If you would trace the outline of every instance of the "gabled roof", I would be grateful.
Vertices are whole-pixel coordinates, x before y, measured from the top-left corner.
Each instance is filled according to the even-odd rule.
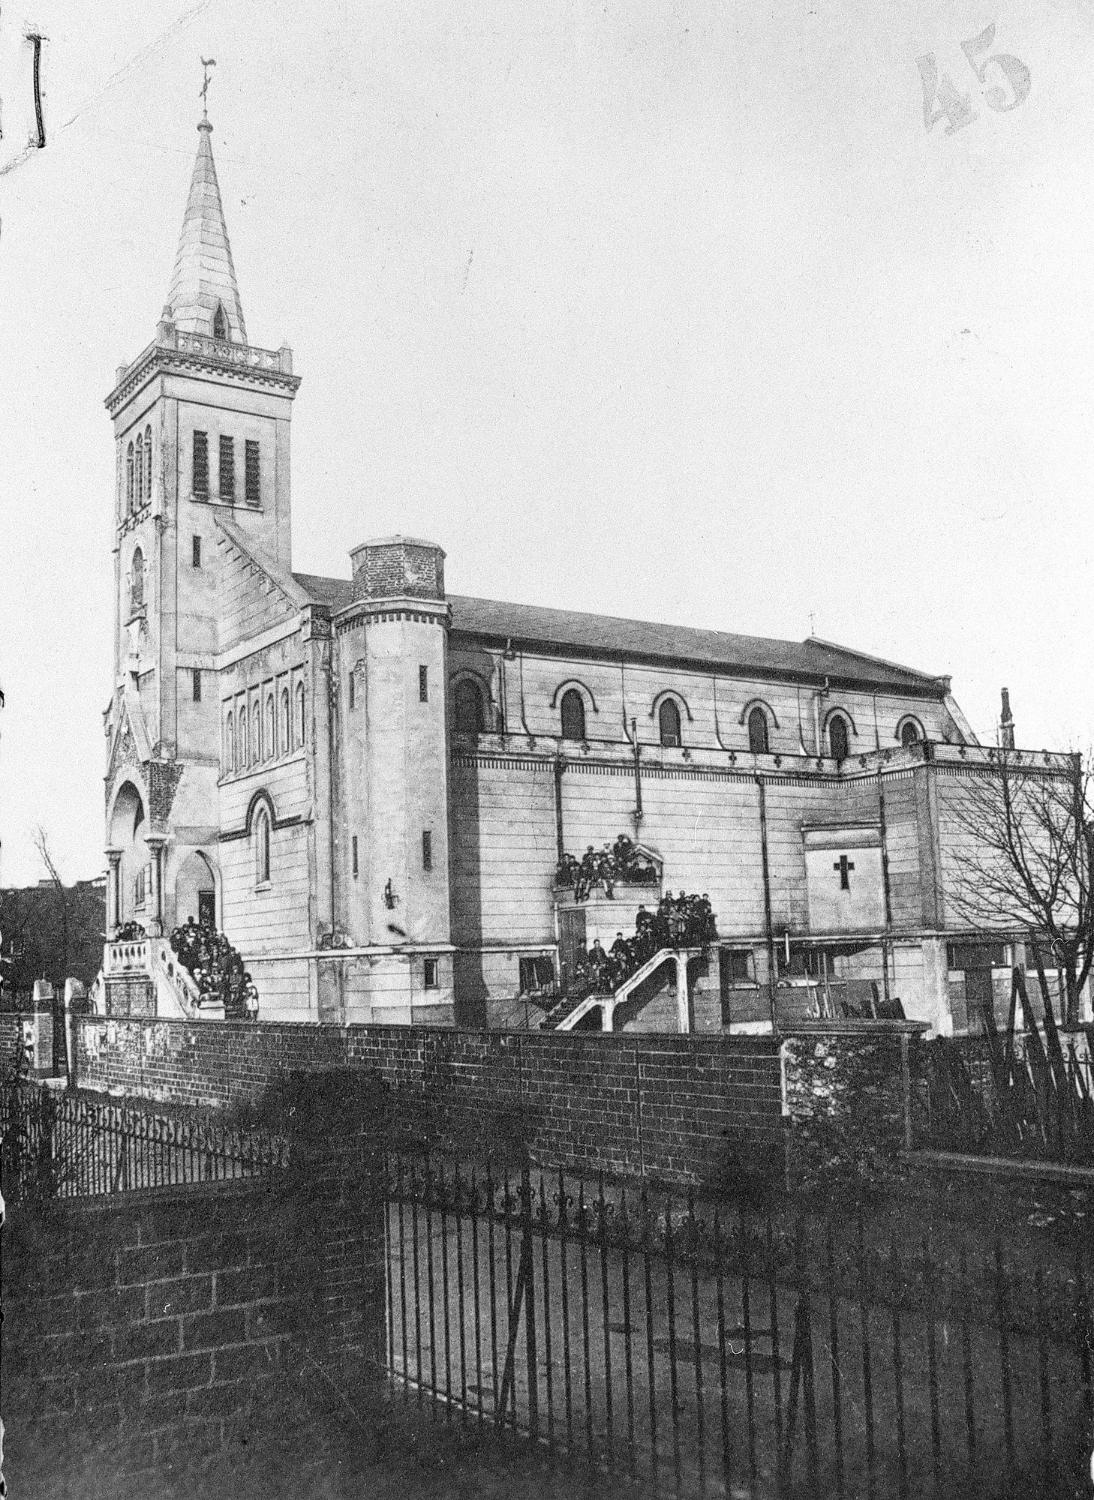
[[[218,304],[223,308],[231,341],[246,344],[247,336],[211,147],[212,127],[206,118],[198,125],[199,142],[168,299],[172,319],[178,330],[214,337],[214,319]]]
[[[453,634],[525,649],[559,649],[567,654],[639,661],[669,661],[710,669],[738,671],[747,676],[818,680],[828,677],[846,683],[941,697],[949,690],[947,680],[815,638],[795,642],[454,595],[448,596]],[[350,581],[303,574],[292,575],[311,598],[337,610],[353,601]]]

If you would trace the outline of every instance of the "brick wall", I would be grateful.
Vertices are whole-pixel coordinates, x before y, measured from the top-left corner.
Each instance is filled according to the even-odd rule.
[[[782,1138],[778,1044],[769,1037],[479,1032],[394,1026],[336,1027],[303,1024],[142,1022],[83,1017],[77,1024],[78,1077],[81,1086],[185,1103],[228,1104],[256,1098],[266,1085],[295,1070],[323,1070],[345,1065],[373,1070],[394,1089],[409,1124],[441,1139],[474,1137],[485,1117],[524,1117],[534,1152],[546,1160],[598,1169],[700,1181],[722,1169],[730,1158],[778,1160]]]
[[[225,1441],[225,1425],[238,1412],[248,1393],[275,1377],[282,1366],[295,1315],[293,1266],[281,1260],[266,1193],[221,1188],[152,1198],[116,1198],[55,1204],[45,1225],[14,1208],[4,1232],[4,1416],[12,1465],[20,1464],[20,1435],[33,1423],[34,1439],[46,1446],[67,1444],[70,1430],[125,1434],[123,1466],[136,1472],[175,1462],[184,1448],[209,1451]]]
[[[330,1152],[305,1149],[291,1169],[263,1186],[227,1183],[11,1208],[4,1234],[4,1335],[2,1351],[7,1468],[14,1492],[31,1494],[31,1475],[88,1469],[89,1494],[147,1496],[173,1477],[194,1475],[193,1493],[203,1493],[200,1468],[233,1447],[259,1445],[287,1419],[308,1425],[326,1411],[324,1391],[362,1390],[362,1381],[375,1374],[384,1325],[382,1295],[383,1225],[379,1196],[367,1190],[368,1158]]]
[[[0,1070],[7,1072],[13,1068],[16,1049],[23,1046],[24,1036],[24,1023],[29,1023],[35,1028],[37,1039],[37,1071],[50,1072],[52,1068],[53,1023],[50,1012],[20,1012],[0,1011]]]

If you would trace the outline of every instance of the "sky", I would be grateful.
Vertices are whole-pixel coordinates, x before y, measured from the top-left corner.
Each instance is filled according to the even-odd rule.
[[[954,679],[955,696],[982,738],[994,737],[1001,685],[1009,685],[1020,745],[1084,749],[1094,738],[1090,400],[1094,379],[1094,9],[1078,0],[1010,4],[793,0],[756,7],[692,0],[276,4],[236,0],[117,0],[107,8],[19,1],[0,10],[0,714],[0,882],[23,885],[43,874],[31,833],[41,823],[65,877],[88,878],[103,869],[103,711],[111,694],[113,437],[103,403],[116,369],[151,341],[169,282],[197,140],[202,56],[217,59],[208,99],[215,155],[249,338],[263,348],[291,344],[301,384],[293,420],[293,538],[296,570],[348,575],[350,547],[393,531],[432,538],[446,548],[450,591],[800,640],[810,633]],[[919,58],[929,56],[975,118],[926,128]],[[22,150],[34,121],[26,29],[41,31],[46,148]],[[973,64],[1001,53],[1025,64],[1030,92],[1015,104],[1013,63]],[[994,41],[962,51],[994,23]]]

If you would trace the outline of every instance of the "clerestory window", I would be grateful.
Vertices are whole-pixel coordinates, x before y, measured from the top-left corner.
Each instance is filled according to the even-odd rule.
[[[584,700],[578,689],[570,688],[564,694],[561,701],[561,737],[567,740],[584,740],[586,736],[586,721]]]
[[[767,717],[763,709],[758,706],[752,709],[748,717],[748,725],[749,747],[752,754],[769,754],[769,730]]]
[[[681,742],[681,722],[679,708],[673,699],[667,698],[662,701],[659,710],[659,724],[660,742],[662,746],[671,747],[679,746]]]

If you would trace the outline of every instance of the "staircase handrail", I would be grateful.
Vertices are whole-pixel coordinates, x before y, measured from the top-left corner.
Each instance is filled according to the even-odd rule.
[[[193,1014],[199,1012],[201,1005],[201,991],[193,977],[181,962],[165,938],[148,939],[152,967],[166,977],[182,1001],[184,1009],[188,1007]]]
[[[703,951],[701,946],[681,945],[680,947],[664,946],[653,954],[614,989],[594,989],[589,991],[561,1015],[557,1021],[552,1023],[553,1011],[563,1009],[567,1002],[566,996],[545,1017],[543,1025],[558,1030],[569,1030],[592,1009],[609,1003],[613,1008],[626,1000],[633,990],[668,960],[676,961],[683,954],[689,959],[700,956]]]

